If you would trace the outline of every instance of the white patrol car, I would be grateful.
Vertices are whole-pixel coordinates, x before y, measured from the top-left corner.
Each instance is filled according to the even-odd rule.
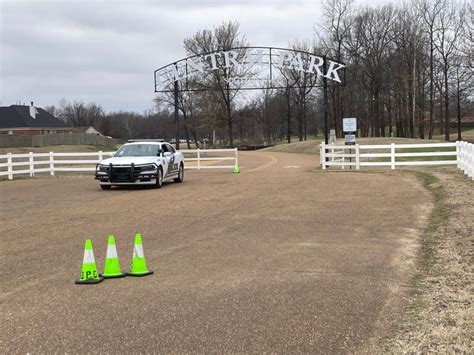
[[[154,185],[159,189],[163,182],[172,179],[179,184],[184,181],[184,158],[182,153],[174,149],[169,143],[163,142],[148,142],[144,141],[125,144],[117,150],[113,157],[106,159],[99,163],[96,167],[95,179],[99,180],[101,189],[109,189],[113,186],[126,185]]]

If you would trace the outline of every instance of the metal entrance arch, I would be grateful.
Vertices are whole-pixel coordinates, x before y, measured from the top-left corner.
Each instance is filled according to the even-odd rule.
[[[337,86],[345,84],[345,64],[330,58],[299,50],[274,47],[236,47],[228,49],[210,52],[187,57],[164,66],[154,71],[154,92],[159,93],[174,93],[176,132],[176,144],[179,149],[178,96],[180,91],[187,92],[207,91],[224,89],[228,92],[238,90],[288,89],[290,77],[294,82],[290,88],[300,81],[304,79],[304,87],[309,90],[315,87],[323,87],[324,103],[325,140],[328,144],[328,104],[327,81],[331,80]],[[216,82],[221,87],[216,88]]]

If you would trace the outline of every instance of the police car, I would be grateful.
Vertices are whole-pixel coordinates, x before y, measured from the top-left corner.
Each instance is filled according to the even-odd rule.
[[[96,165],[95,179],[99,180],[101,189],[109,189],[113,186],[128,185],[154,185],[158,188],[162,187],[163,182],[173,180],[178,183],[184,182],[184,158],[182,153],[175,150],[173,146],[166,142],[157,142],[137,141],[125,144],[117,150],[113,157],[104,160]]]

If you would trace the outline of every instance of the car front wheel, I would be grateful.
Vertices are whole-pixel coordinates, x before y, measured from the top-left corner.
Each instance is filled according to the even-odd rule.
[[[157,171],[156,185],[156,188],[161,188],[163,183],[163,172],[161,167],[159,167]]]
[[[178,173],[178,177],[174,179],[174,182],[178,183],[182,183],[184,179],[184,166],[181,162]]]

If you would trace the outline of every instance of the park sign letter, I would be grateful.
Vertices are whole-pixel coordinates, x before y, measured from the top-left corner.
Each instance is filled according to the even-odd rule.
[[[222,51],[218,51],[189,57],[161,68],[155,71],[155,92],[171,90],[175,82],[183,83],[187,86],[189,81],[197,82],[216,71],[220,71],[229,76],[229,83],[233,75],[238,77],[238,84],[240,88],[247,83],[251,83],[255,86],[257,82],[276,82],[283,71],[290,70],[306,75],[312,75],[325,78],[341,84],[341,69],[345,68],[344,64],[326,58],[326,64],[323,57],[300,51],[280,48],[258,47],[245,47]]]

